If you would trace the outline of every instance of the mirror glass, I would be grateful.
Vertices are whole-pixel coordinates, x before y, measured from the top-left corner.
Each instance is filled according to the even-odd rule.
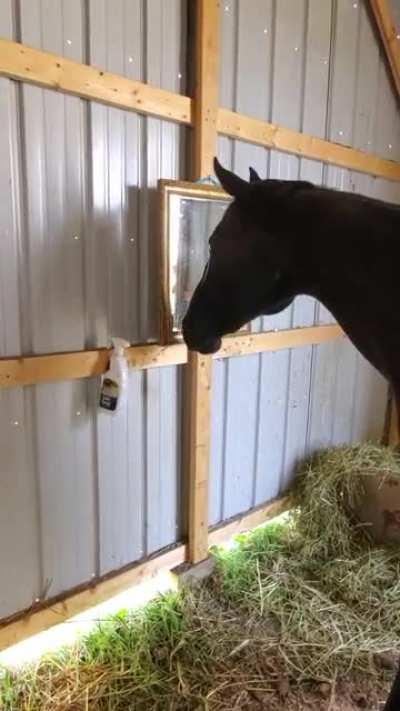
[[[208,241],[215,228],[220,221],[230,201],[229,198],[214,199],[186,196],[170,193],[168,207],[169,215],[168,224],[169,264],[169,298],[171,313],[172,328],[174,335],[180,335],[182,321],[195,288],[201,277],[208,258]]]

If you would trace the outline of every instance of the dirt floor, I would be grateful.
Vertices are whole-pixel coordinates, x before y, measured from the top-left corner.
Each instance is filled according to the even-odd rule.
[[[242,697],[233,708],[242,709],[246,711],[280,711],[284,708],[288,711],[353,711],[357,709],[363,709],[369,711],[379,711],[383,708],[388,689],[378,692],[369,685],[364,683],[354,684],[347,682],[340,682],[333,688],[328,683],[306,690],[286,693],[287,689],[285,687],[283,694],[263,694],[259,693],[253,694],[244,693]]]

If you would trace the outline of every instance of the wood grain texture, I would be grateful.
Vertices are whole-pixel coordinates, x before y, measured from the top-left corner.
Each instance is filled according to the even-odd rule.
[[[396,28],[391,9],[388,0],[370,0],[370,5],[383,43],[395,86],[400,95],[400,33]]]
[[[400,181],[400,164],[394,161],[383,159],[378,156],[371,154],[313,136],[247,116],[220,107],[218,111],[217,126],[218,132],[223,135],[281,151],[364,173],[394,181]]]
[[[189,353],[188,364],[185,411],[189,414],[185,451],[188,464],[188,545],[190,562],[195,563],[205,559],[208,554],[208,497],[211,431],[211,394],[212,358],[195,353]],[[217,152],[217,119],[219,84],[220,3],[216,0],[196,0],[196,51],[193,150],[193,177],[196,181],[213,173],[213,159]]]
[[[185,96],[164,90],[143,82],[136,81],[84,64],[4,39],[0,39],[0,75],[95,101],[123,109],[130,110],[186,124],[191,124],[191,99]]]
[[[139,562],[119,573],[109,575],[98,581],[72,593],[65,597],[52,600],[40,609],[26,611],[17,618],[5,622],[0,627],[0,651],[67,620],[139,584],[165,570],[171,570],[187,561],[188,557],[187,545],[183,544],[152,558]],[[223,525],[209,531],[209,545],[220,545],[228,541],[235,535],[253,528],[289,509],[291,504],[290,497],[283,497],[237,517]]]
[[[39,383],[78,379],[99,376],[107,370],[111,350],[107,349],[22,357],[0,358],[0,388],[20,387]],[[273,332],[240,334],[223,338],[221,349],[212,357],[216,359],[227,358],[322,343],[345,335],[338,325],[329,325],[285,330]],[[177,343],[166,345],[138,345],[127,348],[125,352],[129,365],[138,370],[184,364],[188,363],[188,352],[184,343]]]

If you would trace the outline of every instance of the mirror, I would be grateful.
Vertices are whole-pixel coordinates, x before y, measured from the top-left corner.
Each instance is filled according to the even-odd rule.
[[[171,181],[160,181],[162,230],[162,250],[161,255],[162,275],[162,300],[161,341],[165,343],[180,340],[182,321],[195,288],[201,277],[208,258],[208,239],[221,219],[232,198],[221,189],[212,185],[196,184]]]

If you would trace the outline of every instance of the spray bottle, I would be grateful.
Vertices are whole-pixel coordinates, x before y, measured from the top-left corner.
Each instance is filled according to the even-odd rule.
[[[99,405],[101,409],[111,412],[116,412],[119,407],[126,392],[128,380],[128,364],[124,354],[124,349],[130,345],[128,342],[120,338],[112,338],[113,351],[110,358],[109,368],[102,378]]]

